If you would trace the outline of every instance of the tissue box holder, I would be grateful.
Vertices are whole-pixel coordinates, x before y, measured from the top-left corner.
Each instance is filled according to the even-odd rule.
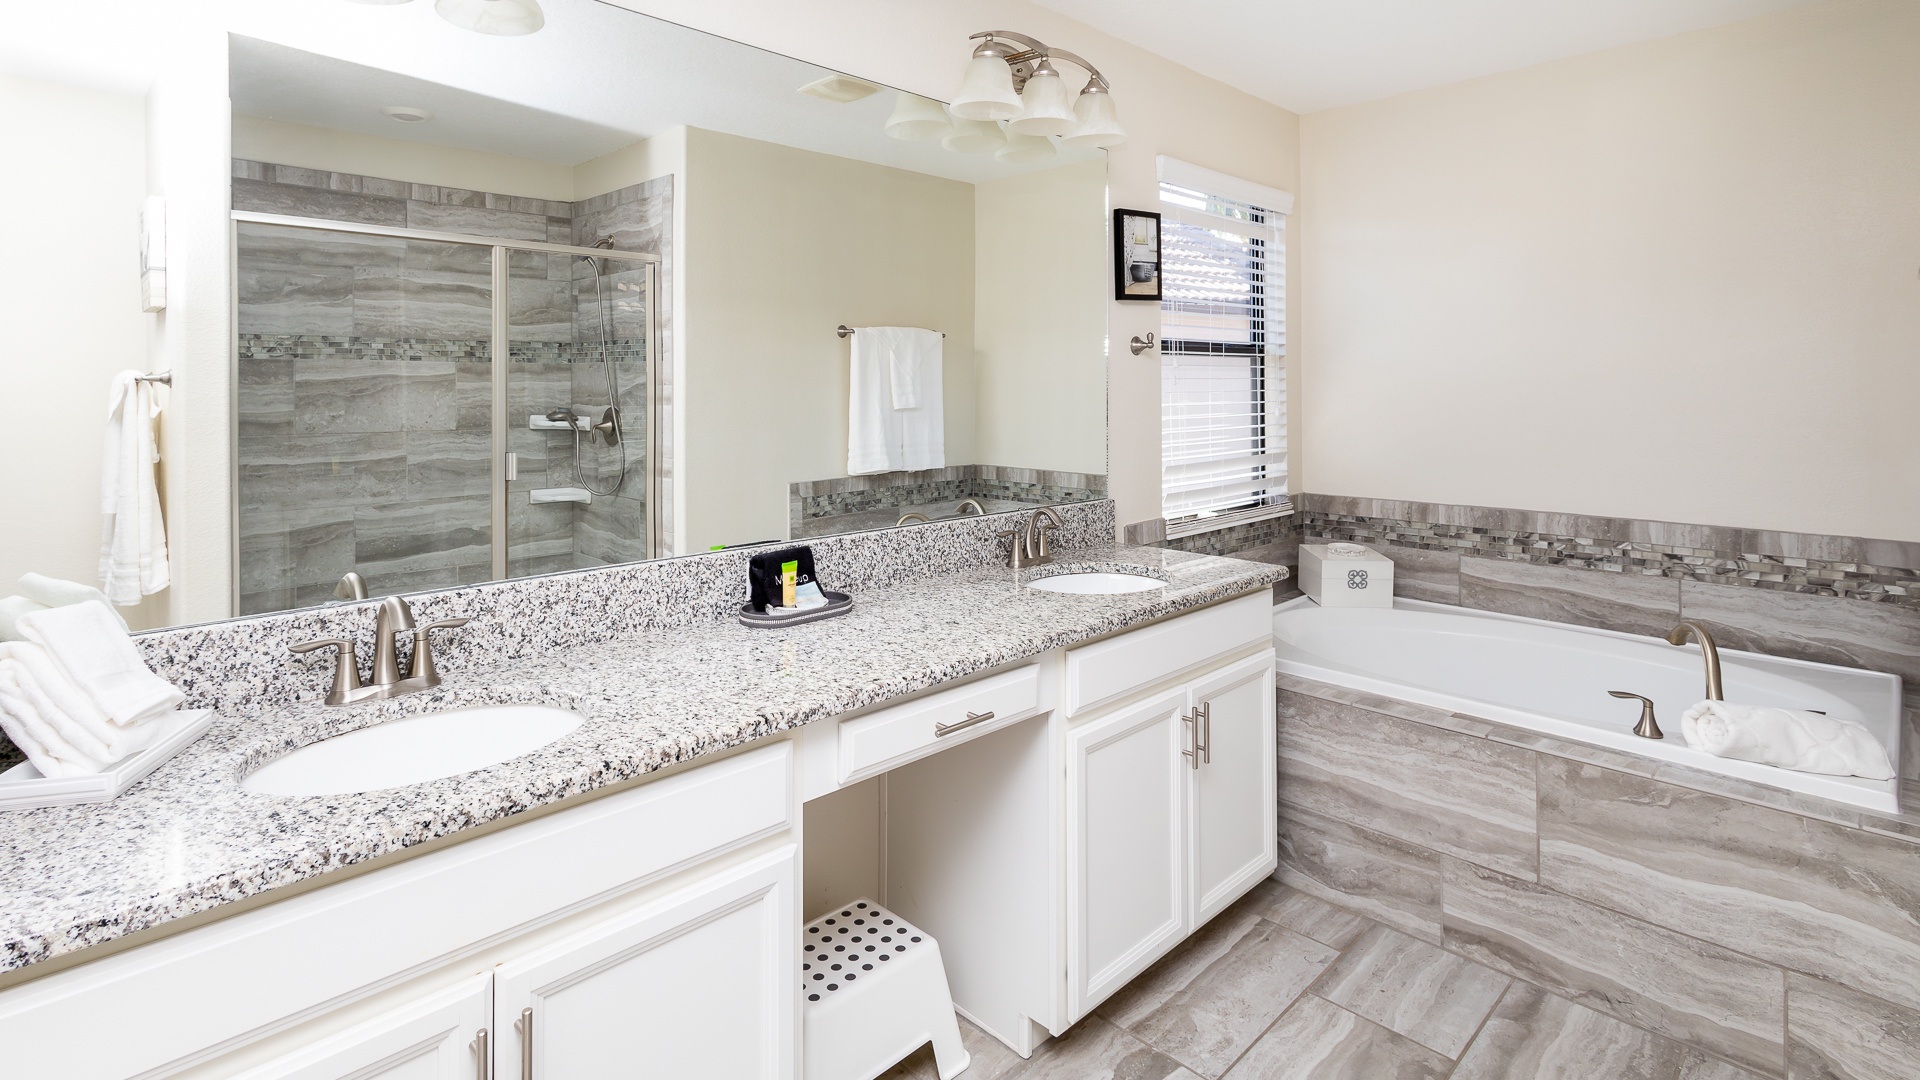
[[[1322,607],[1357,607],[1388,608],[1392,607],[1394,563],[1369,547],[1365,556],[1357,558],[1336,557],[1328,555],[1328,545],[1304,544],[1300,546],[1299,584],[1302,590]]]

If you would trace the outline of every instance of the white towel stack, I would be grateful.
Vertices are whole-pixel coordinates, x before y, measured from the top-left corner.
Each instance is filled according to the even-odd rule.
[[[903,470],[924,470],[944,467],[943,340],[937,331],[908,327],[875,326],[858,328],[851,352],[848,473],[858,475]]]
[[[166,728],[160,721],[174,713],[185,699],[179,690],[149,671],[115,612],[102,601],[90,599],[77,603],[22,612],[13,622],[21,640],[0,643],[0,727],[45,777],[62,777],[95,773],[149,746]]]
[[[1744,760],[1805,772],[1886,780],[1895,775],[1886,750],[1865,726],[1855,720],[1806,711],[1736,704],[1709,700],[1698,703],[1682,715],[1682,734],[1689,747],[1718,756]]]

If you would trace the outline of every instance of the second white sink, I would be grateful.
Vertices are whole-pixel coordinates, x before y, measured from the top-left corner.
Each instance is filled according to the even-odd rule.
[[[304,747],[273,760],[243,778],[241,786],[250,792],[287,796],[352,794],[422,783],[489,767],[544,747],[575,730],[585,719],[574,711],[543,705],[510,704],[462,708],[402,719],[338,735]]]
[[[1167,583],[1155,578],[1135,574],[1101,572],[1061,574],[1029,582],[1028,588],[1049,592],[1077,594],[1120,594],[1138,592],[1165,587]]]

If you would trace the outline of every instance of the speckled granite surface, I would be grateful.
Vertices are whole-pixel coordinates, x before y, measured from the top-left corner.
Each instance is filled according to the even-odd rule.
[[[1076,569],[1132,569],[1167,579],[1167,588],[1114,596],[1061,595],[1023,588],[1010,569],[982,566],[861,589],[850,616],[781,631],[750,630],[726,620],[723,611],[742,597],[705,594],[697,582],[671,601],[701,616],[675,625],[637,625],[618,633],[578,631],[570,641],[564,623],[601,618],[630,601],[616,589],[599,602],[549,598],[559,628],[499,627],[498,613],[456,591],[430,614],[473,614],[482,640],[514,643],[516,655],[483,668],[472,649],[437,691],[343,710],[285,701],[270,673],[205,669],[195,697],[252,705],[225,712],[207,736],[113,803],[0,814],[0,971],[19,968],[706,754],[1208,602],[1268,587],[1285,572],[1277,566],[1150,548],[1096,546],[1062,552],[1045,574]],[[304,743],[405,715],[466,704],[538,702],[575,707],[588,718],[579,729],[542,750],[485,770],[410,787],[350,796],[287,798],[246,793],[237,782],[246,770]],[[820,562],[821,576],[836,588],[853,576],[859,550],[834,551]],[[694,560],[623,568],[638,573]]]

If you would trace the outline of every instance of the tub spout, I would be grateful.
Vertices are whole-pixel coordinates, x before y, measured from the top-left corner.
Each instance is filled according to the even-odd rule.
[[[1705,690],[1707,700],[1724,701],[1721,668],[1716,643],[1706,627],[1693,620],[1684,620],[1667,634],[1668,643],[1678,646],[1686,644],[1690,634],[1698,643],[1702,650],[1705,673]]]
[[[1664,734],[1658,725],[1655,717],[1654,704],[1649,698],[1629,692],[1617,690],[1609,690],[1609,695],[1616,698],[1635,699],[1641,702],[1642,708],[1638,722],[1633,730],[1636,735],[1645,738],[1658,740],[1664,738]]]

